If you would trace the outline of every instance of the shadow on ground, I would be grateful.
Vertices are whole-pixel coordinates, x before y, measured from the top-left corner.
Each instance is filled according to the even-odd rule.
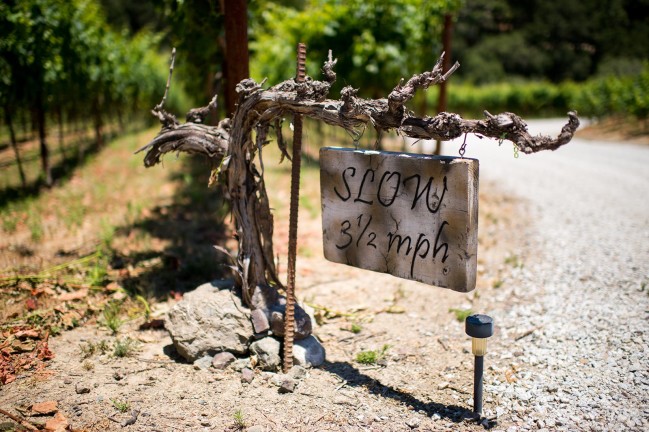
[[[479,423],[481,419],[471,411],[463,407],[455,405],[447,405],[435,402],[425,402],[418,399],[412,395],[383,384],[378,380],[361,373],[358,369],[347,363],[326,361],[322,367],[326,371],[337,375],[346,382],[346,386],[363,387],[370,392],[385,398],[390,398],[413,408],[414,411],[424,411],[429,418],[435,414],[443,418],[457,423],[465,421],[473,421]],[[496,422],[488,421],[487,429],[496,426]]]
[[[51,166],[52,174],[55,184],[67,182],[76,169],[86,164],[90,159],[105,147],[98,145],[94,137],[85,137],[85,136],[66,143],[65,150],[51,146],[50,153],[50,160],[52,160],[54,153],[62,153],[62,158],[56,163]],[[44,180],[42,174],[32,181],[27,183],[26,188],[19,185],[4,188],[0,190],[0,209],[4,208],[9,205],[15,202],[19,202],[39,195],[40,193],[48,188]],[[107,131],[102,136],[104,143],[108,142],[121,134],[117,131]],[[33,161],[40,158],[40,153],[35,153],[30,156],[22,157],[23,164]],[[16,162],[11,160],[10,164],[14,164]]]
[[[223,276],[228,271],[224,266],[228,258],[215,249],[212,245],[224,245],[226,238],[224,222],[229,210],[220,187],[212,188],[207,187],[210,170],[209,162],[197,156],[184,158],[184,165],[182,173],[174,176],[172,180],[178,182],[182,185],[175,194],[172,204],[153,208],[148,217],[138,220],[134,224],[118,228],[117,235],[128,237],[137,236],[139,232],[158,240],[166,240],[168,244],[162,252],[151,249],[123,256],[117,254],[113,257],[112,268],[121,269],[124,276],[119,281],[129,293],[162,299],[171,294],[187,292],[202,284]]]

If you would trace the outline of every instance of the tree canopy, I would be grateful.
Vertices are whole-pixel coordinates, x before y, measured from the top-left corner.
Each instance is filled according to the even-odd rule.
[[[275,2],[265,2],[265,7],[255,10],[256,25],[252,29],[251,47],[254,55],[250,74],[257,79],[268,77],[270,82],[277,82],[294,74],[293,65],[295,47],[299,41],[306,43],[309,49],[309,57],[314,60],[307,64],[309,75],[318,76],[319,60],[325,60],[330,48],[338,59],[337,71],[346,80],[337,85],[338,89],[344,85],[358,86],[365,95],[375,96],[389,89],[392,83],[417,71],[431,68],[441,49],[441,32],[444,15],[457,9],[461,1],[451,0],[394,0],[390,1],[370,0],[331,1],[323,0],[308,0],[297,6],[285,6]]]
[[[48,158],[48,146],[46,140],[46,121],[57,111],[61,120],[63,111],[69,121],[80,118],[93,120],[98,141],[101,142],[101,127],[105,118],[129,112],[143,112],[155,104],[164,88],[166,73],[165,60],[160,60],[157,47],[160,38],[146,30],[128,38],[125,33],[112,30],[106,23],[102,10],[97,2],[90,0],[10,0],[0,4],[0,98],[3,110],[14,114],[22,110],[31,112],[38,129],[45,184],[51,184],[52,180]]]
[[[476,83],[501,81],[515,77],[531,79],[548,79],[555,82],[566,80],[582,81],[598,73],[611,73],[638,72],[642,67],[642,59],[649,59],[649,0],[586,0],[576,1],[554,0],[529,0],[524,2],[513,0],[465,0],[464,5],[459,11],[454,42],[456,55],[463,67],[458,76]]]

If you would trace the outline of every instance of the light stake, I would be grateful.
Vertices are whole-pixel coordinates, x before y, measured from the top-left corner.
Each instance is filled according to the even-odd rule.
[[[466,323],[465,330],[468,335],[472,337],[472,351],[475,357],[474,376],[474,413],[481,415],[482,411],[483,378],[484,364],[484,357],[487,351],[487,339],[493,335],[494,327],[492,318],[486,315],[480,314],[475,314],[468,317],[465,322]]]

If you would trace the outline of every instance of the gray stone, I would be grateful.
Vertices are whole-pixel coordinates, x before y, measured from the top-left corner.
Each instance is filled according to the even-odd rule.
[[[268,311],[277,304],[280,296],[275,288],[265,285],[257,285],[254,289],[251,298],[251,304],[254,309],[260,309],[264,311]]]
[[[231,363],[233,369],[238,372],[242,371],[245,368],[249,368],[251,365],[250,358],[241,358],[243,359],[238,359]]]
[[[418,428],[420,425],[420,419],[414,417],[406,421],[406,425],[412,429]]]
[[[254,371],[248,368],[244,368],[241,372],[241,382],[244,383],[251,383],[254,379],[254,375],[255,377]]]
[[[193,362],[193,365],[196,370],[206,370],[210,367],[211,363],[212,365],[213,357],[209,355],[206,355],[198,359]]]
[[[306,378],[307,374],[308,374],[307,369],[303,367],[298,365],[294,365],[289,372],[290,376],[295,379],[300,380]]]
[[[222,352],[215,355],[212,360],[212,366],[217,369],[223,370],[237,359],[232,353],[228,352]]]
[[[296,304],[294,313],[295,321],[294,325],[295,337],[294,335],[295,340],[305,339],[311,335],[313,326],[310,316],[308,315],[300,305]],[[281,305],[277,304],[273,309],[271,313],[271,321],[270,323],[273,334],[280,337],[284,337],[284,321],[285,305]]]
[[[278,391],[280,393],[292,393],[295,389],[297,383],[298,382],[289,376],[286,375],[282,377]]]
[[[169,331],[174,345],[179,354],[187,360],[192,362],[204,355],[210,353],[227,351],[237,354],[244,354],[247,350],[249,339],[253,333],[250,317],[240,298],[230,290],[232,282],[222,281],[214,281],[200,286],[193,291],[185,294],[183,299],[172,308],[165,319],[165,328]]]
[[[257,364],[262,370],[273,371],[277,370],[281,363],[280,352],[280,342],[272,337],[267,337],[254,342],[250,346],[251,353],[257,357]]]
[[[295,365],[301,366],[306,368],[319,366],[323,364],[326,357],[326,353],[324,348],[314,336],[310,336],[305,339],[295,341],[293,349],[293,360]]]
[[[266,313],[261,309],[256,309],[251,312],[251,320],[253,328],[256,333],[264,333],[270,330],[270,326],[268,318]]]

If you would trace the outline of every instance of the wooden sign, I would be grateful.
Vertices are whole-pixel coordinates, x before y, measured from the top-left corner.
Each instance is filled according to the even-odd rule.
[[[331,261],[380,272],[462,292],[474,290],[476,281],[478,206],[478,160],[474,159],[336,148],[321,148],[320,153],[323,236],[325,258]]]

